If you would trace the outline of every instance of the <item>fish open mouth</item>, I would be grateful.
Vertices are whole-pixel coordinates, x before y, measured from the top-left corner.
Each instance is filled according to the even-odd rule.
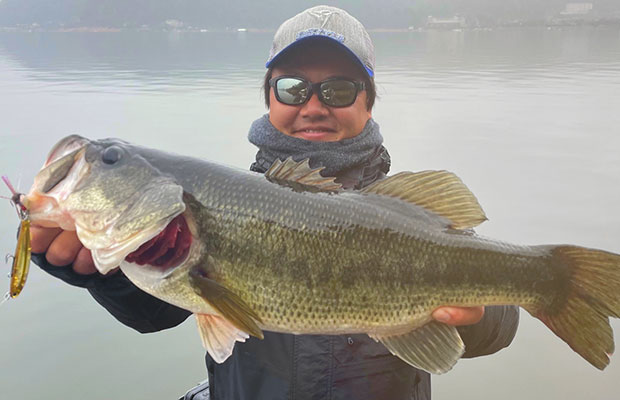
[[[165,268],[171,268],[180,265],[188,256],[192,240],[192,236],[184,215],[182,214],[174,218],[159,234],[143,244],[136,250],[128,255],[125,259],[128,262],[140,265],[150,265]]]

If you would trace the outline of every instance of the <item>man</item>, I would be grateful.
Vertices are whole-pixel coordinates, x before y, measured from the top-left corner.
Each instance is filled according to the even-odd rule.
[[[374,82],[374,50],[368,34],[361,23],[342,10],[333,7],[319,6],[304,11],[284,23],[276,33],[267,66],[264,87],[269,114],[253,122],[248,139],[259,148],[252,170],[264,173],[277,158],[283,160],[291,156],[298,161],[309,157],[312,167],[324,166],[323,175],[333,176],[348,189],[359,189],[385,176],[389,169],[390,161],[377,125],[371,117],[375,97]],[[365,335],[326,336],[314,335],[294,335],[266,332],[264,340],[251,338],[244,343],[237,343],[233,355],[221,365],[206,354],[211,399],[430,399],[430,375],[411,367]],[[151,332],[175,326],[187,318],[189,313],[152,297],[136,288],[119,271],[106,278],[97,273],[89,251],[81,245],[74,232],[32,227],[33,258],[43,269],[73,285],[86,287],[96,300],[121,322],[141,332]],[[491,353],[508,345],[514,336],[518,318],[516,307],[461,308],[441,307],[432,314],[436,320],[457,326],[466,344],[466,358]]]

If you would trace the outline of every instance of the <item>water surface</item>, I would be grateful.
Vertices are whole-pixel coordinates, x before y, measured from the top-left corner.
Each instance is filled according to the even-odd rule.
[[[574,243],[620,252],[620,30],[612,28],[572,28],[450,32],[372,33],[377,55],[377,81],[380,97],[373,114],[380,126],[393,159],[393,170],[447,169],[456,172],[478,197],[490,220],[478,229],[481,234],[519,243]],[[0,170],[26,189],[51,146],[64,135],[76,133],[93,138],[116,136],[137,143],[245,168],[251,163],[255,151],[245,138],[251,122],[265,112],[260,87],[272,33],[0,33]],[[119,324],[84,291],[55,280],[33,266],[24,294],[0,307],[0,348],[4,362],[0,379],[2,398],[174,399],[206,375],[200,342],[192,319],[172,330],[144,336]],[[460,361],[452,372],[433,380],[434,399],[615,399],[620,391],[620,356],[602,373],[591,367],[537,321],[524,312],[517,336],[510,348],[492,356]],[[5,233],[0,240],[0,251],[13,252],[17,219],[7,203],[0,211]],[[620,322],[612,322],[619,333]]]

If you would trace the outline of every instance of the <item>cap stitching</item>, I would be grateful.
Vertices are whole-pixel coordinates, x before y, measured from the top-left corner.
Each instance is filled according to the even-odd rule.
[[[298,32],[296,36],[296,41],[306,37],[315,36],[324,36],[329,37],[336,40],[341,43],[344,43],[345,39],[344,35],[326,29],[320,28],[310,28],[305,30]]]

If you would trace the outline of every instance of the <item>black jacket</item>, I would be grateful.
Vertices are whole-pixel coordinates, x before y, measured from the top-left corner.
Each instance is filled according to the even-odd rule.
[[[293,400],[342,400],[389,399],[393,400],[430,399],[430,374],[414,368],[389,353],[384,346],[364,335],[323,336],[319,335],[297,335],[265,332],[264,341],[252,337],[244,343],[236,343],[233,353],[223,364],[217,364],[207,353],[206,358],[212,400]],[[75,274],[71,268],[59,268],[47,264],[44,254],[33,254],[33,261],[46,271],[70,284],[87,288],[95,300],[122,323],[144,333],[157,331],[178,325],[188,317],[190,313],[157,299],[137,289],[121,272],[107,278],[100,275],[82,276]],[[493,353],[509,345],[513,338],[518,324],[518,307],[506,306],[487,307],[482,321],[478,324],[458,329],[466,345],[465,357],[474,357]],[[382,146],[366,164],[342,172],[338,177],[345,187],[357,189],[385,176],[389,167],[389,156]],[[251,169],[264,173],[264,168],[254,163]]]

